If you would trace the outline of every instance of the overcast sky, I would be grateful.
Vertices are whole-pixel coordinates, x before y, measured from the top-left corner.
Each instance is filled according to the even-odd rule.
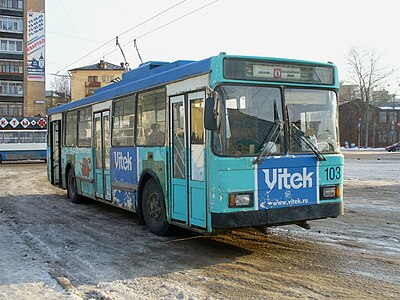
[[[400,24],[397,1],[389,0],[337,0],[333,1],[311,0],[248,0],[244,1],[234,0],[145,0],[47,0],[46,5],[46,63],[47,89],[49,89],[53,73],[66,74],[67,69],[93,64],[102,59],[115,64],[122,62],[124,58],[114,42],[117,35],[130,65],[133,69],[139,65],[140,61],[133,46],[135,37],[143,60],[172,61],[183,59],[197,60],[216,55],[221,51],[231,54],[258,55],[262,56],[294,58],[325,62],[331,61],[338,65],[340,80],[349,80],[346,56],[351,47],[374,49],[381,57],[381,66],[390,69],[400,70]],[[399,71],[387,89],[400,95],[400,89],[393,89],[400,81]],[[157,17],[154,17],[166,10],[169,10]]]

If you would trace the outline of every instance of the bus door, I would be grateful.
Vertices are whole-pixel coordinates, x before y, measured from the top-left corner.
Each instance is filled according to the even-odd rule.
[[[206,228],[206,205],[204,173],[204,135],[203,116],[205,92],[196,92],[170,98],[170,115],[171,137],[170,137],[172,161],[170,168],[171,179],[172,219],[183,222],[191,226]]]
[[[50,163],[51,168],[50,170],[51,182],[52,184],[61,186],[61,180],[60,182],[61,174],[61,121],[60,120],[51,122],[50,130],[51,130],[50,140],[51,150],[51,155],[50,160],[51,158],[51,165]]]
[[[100,112],[94,113],[94,148],[95,170],[95,179],[96,197],[104,200],[111,201],[110,169],[110,123],[109,119],[110,115],[108,110]]]

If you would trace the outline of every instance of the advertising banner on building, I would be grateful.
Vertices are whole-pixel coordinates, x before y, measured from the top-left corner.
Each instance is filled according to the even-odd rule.
[[[45,81],[45,38],[44,17],[44,13],[36,12],[28,12],[27,25],[27,61],[28,59],[27,68],[27,79],[30,81]]]

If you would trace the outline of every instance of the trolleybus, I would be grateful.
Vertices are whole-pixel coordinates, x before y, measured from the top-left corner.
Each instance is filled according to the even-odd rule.
[[[39,117],[25,118],[21,119],[0,117],[0,163],[7,161],[38,160],[47,160],[47,142],[46,144],[47,131],[46,127],[47,121],[43,118]]]
[[[307,228],[309,220],[337,217],[343,213],[343,157],[339,150],[338,123],[338,79],[337,70],[334,64],[288,59],[230,55],[222,54],[199,61],[148,62],[124,74],[122,80],[97,90],[94,95],[49,110],[49,133],[48,174],[51,183],[67,190],[68,197],[75,203],[87,197],[136,212],[152,232],[164,236],[173,225],[204,233],[243,227],[256,227],[295,224]]]

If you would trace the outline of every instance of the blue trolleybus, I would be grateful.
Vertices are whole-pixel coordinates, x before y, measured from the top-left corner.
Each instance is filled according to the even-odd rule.
[[[46,160],[47,145],[46,142],[47,131],[46,126],[47,122],[44,118],[38,117],[23,118],[23,119],[0,117],[0,163],[8,161],[39,160]]]
[[[337,70],[334,64],[285,59],[229,55],[222,54],[199,61],[148,62],[124,74],[122,80],[97,90],[94,95],[49,110],[49,136],[48,169],[50,182],[65,189],[72,202],[79,202],[84,196],[114,205],[137,213],[153,233],[164,236],[173,225],[204,233],[243,227],[259,227],[295,224],[308,228],[307,221],[340,216],[343,211],[343,157],[339,150],[338,125],[338,81]]]

